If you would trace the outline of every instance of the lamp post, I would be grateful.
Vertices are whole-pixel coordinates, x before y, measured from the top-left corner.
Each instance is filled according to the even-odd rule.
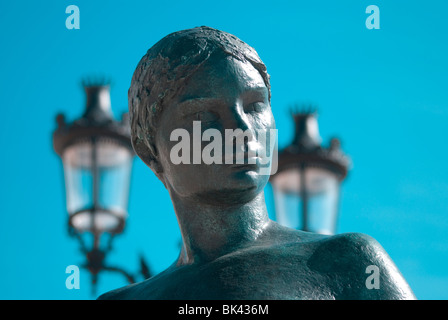
[[[83,267],[87,268],[92,276],[92,289],[95,290],[98,275],[100,271],[105,270],[120,273],[125,276],[129,283],[135,282],[134,276],[119,267],[106,265],[104,261],[107,253],[112,249],[112,241],[115,236],[123,232],[128,212],[128,200],[133,159],[135,155],[131,144],[128,114],[123,114],[121,121],[114,120],[111,109],[110,92],[110,86],[106,83],[91,83],[83,82],[86,95],[86,107],[82,116],[71,123],[67,123],[63,114],[58,114],[56,118],[57,128],[53,134],[53,144],[55,152],[61,157],[64,170],[66,193],[66,205],[68,213],[69,234],[79,240],[81,248],[87,259]],[[149,274],[148,268],[141,257],[142,274],[147,278]]]
[[[270,179],[274,195],[276,218],[278,223],[292,228],[324,234],[335,234],[340,195],[339,191],[341,183],[347,175],[349,163],[349,158],[341,152],[339,140],[335,138],[331,139],[330,146],[326,148],[322,146],[315,111],[292,113],[295,124],[295,135],[292,143],[278,153],[278,170]]]

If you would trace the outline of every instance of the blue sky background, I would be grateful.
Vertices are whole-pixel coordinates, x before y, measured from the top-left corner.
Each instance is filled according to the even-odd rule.
[[[447,168],[448,98],[448,50],[446,17],[448,1],[414,1],[215,1],[47,1],[0,2],[0,102],[1,114],[0,137],[2,174],[0,180],[0,299],[91,299],[89,274],[82,270],[80,290],[68,290],[65,286],[65,267],[84,263],[76,241],[68,236],[61,161],[52,149],[51,135],[56,126],[55,115],[62,111],[70,121],[82,114],[85,98],[79,82],[84,76],[105,75],[113,79],[112,106],[117,117],[127,110],[127,91],[133,71],[146,50],[168,33],[201,25],[208,25],[234,34],[254,47],[265,63],[271,76],[273,110],[279,132],[280,148],[291,142],[293,125],[287,108],[295,102],[318,105],[320,131],[325,143],[334,135],[341,137],[343,149],[352,157],[353,167],[344,183],[338,232],[363,232],[377,239],[396,263],[419,299],[448,299],[448,172]],[[143,253],[155,273],[161,271],[177,258],[180,234],[168,194],[161,183],[140,160],[136,159],[133,171],[128,222],[125,233],[116,238],[114,250],[106,260],[136,273],[138,266],[138,254]],[[120,275],[104,274],[99,279],[98,294],[127,284]],[[80,30],[67,30],[65,8],[73,3],[80,8]],[[367,30],[365,8],[372,3],[380,8],[380,30]],[[268,195],[268,205],[272,210],[272,203]]]

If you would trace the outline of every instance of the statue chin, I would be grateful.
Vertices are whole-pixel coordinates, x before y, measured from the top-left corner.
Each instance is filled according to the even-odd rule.
[[[269,180],[269,175],[260,174],[258,165],[227,165],[222,165],[186,165],[178,170],[173,170],[165,176],[170,194],[178,198],[182,198],[192,200],[198,205],[202,204],[209,205],[217,204],[221,206],[230,205],[244,204],[255,198],[258,194],[262,192]]]

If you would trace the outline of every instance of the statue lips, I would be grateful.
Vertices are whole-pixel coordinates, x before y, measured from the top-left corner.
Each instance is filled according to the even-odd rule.
[[[261,166],[260,161],[260,157],[251,155],[250,156],[248,152],[244,152],[238,156],[236,155],[230,156],[227,160],[231,160],[233,161],[229,164],[223,163],[233,169],[240,170],[258,171],[258,168]],[[238,160],[243,161],[242,163],[237,163],[237,159]]]
[[[225,148],[223,156],[223,163],[232,165],[230,167],[240,168],[244,167],[253,168],[260,166],[260,161],[261,159],[259,155],[262,150],[263,150],[263,146],[259,142],[255,141],[249,141],[248,143],[241,146],[240,148],[236,147],[236,152],[234,152],[234,147],[232,144],[232,148]]]
[[[244,163],[242,164],[233,164],[232,163],[231,168],[236,169],[249,170],[253,171],[257,171],[258,167],[260,166],[259,163],[259,158],[257,157],[253,157],[255,158],[251,158],[251,162],[256,162],[254,163],[249,163],[249,158],[244,158]]]
[[[225,153],[224,152],[223,161],[224,164],[229,164],[231,168],[244,169],[255,169],[259,167],[261,158],[258,155],[262,149],[260,144],[254,141],[250,141],[245,147],[241,147],[241,149],[237,149],[235,153],[232,147],[231,152]]]

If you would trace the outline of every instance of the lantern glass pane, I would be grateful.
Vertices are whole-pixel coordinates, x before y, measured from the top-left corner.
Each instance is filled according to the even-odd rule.
[[[297,194],[288,192],[283,192],[274,187],[273,189],[275,202],[275,220],[280,224],[294,229],[303,230],[303,221],[302,217],[300,213],[302,209],[303,204],[300,196],[297,196]]]
[[[127,148],[116,144],[111,141],[99,141],[97,148],[99,163],[99,197],[98,201],[100,207],[109,209],[113,211],[117,214],[124,217],[127,213],[128,199],[133,156]]]
[[[283,225],[291,228],[325,234],[333,234],[335,231],[335,225],[338,207],[339,189],[339,182],[335,174],[325,169],[308,167],[302,171],[300,168],[294,168],[280,172],[276,176],[272,181],[273,190],[275,199],[276,217],[277,222]],[[306,210],[306,217],[303,216]]]
[[[71,214],[83,209],[85,209],[93,207],[93,177],[91,164],[92,152],[92,144],[89,142],[82,142],[69,147],[65,151],[63,155],[63,161],[65,177],[66,191],[66,197],[67,211]]]
[[[80,142],[67,148],[63,155],[63,159],[66,183],[67,201],[67,209],[72,218],[72,224],[79,231],[89,231],[105,232],[114,230],[127,215],[127,210],[130,178],[133,156],[129,149],[110,139],[98,138],[94,142],[90,141]]]
[[[335,231],[339,199],[339,182],[337,178],[334,174],[329,173],[324,176],[322,173],[316,171],[324,171],[321,169],[308,169],[306,172],[307,181],[310,185],[319,186],[313,190],[317,191],[311,193],[308,200],[308,229],[314,232],[324,234],[334,234]]]

